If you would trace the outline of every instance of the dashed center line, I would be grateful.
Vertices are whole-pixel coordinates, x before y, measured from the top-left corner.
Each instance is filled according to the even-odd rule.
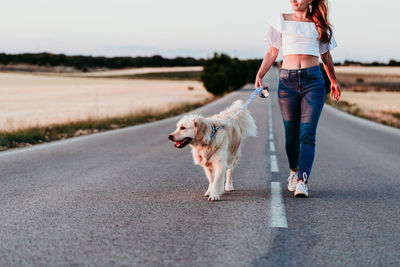
[[[270,168],[271,172],[279,172],[279,168],[276,155],[274,153],[275,151],[274,138],[272,126],[272,116],[271,101],[268,106],[268,120],[269,132],[269,136],[270,142],[269,142],[270,158]]]
[[[286,228],[288,227],[285,210],[282,197],[282,190],[281,183],[279,182],[271,182],[271,190],[270,211],[270,215],[269,226],[271,227]]]
[[[270,150],[271,152],[275,152],[275,146],[273,141],[271,140],[269,144],[270,146]]]
[[[280,182],[271,182],[271,192],[270,209],[270,213],[269,226],[271,227],[284,228],[288,227],[285,210],[284,204],[282,196],[282,187]],[[272,126],[272,114],[271,101],[268,106],[268,114],[269,138],[270,164],[271,172],[279,172],[279,168],[277,158],[275,154],[274,136]]]
[[[271,172],[279,172],[279,168],[278,166],[277,159],[276,155],[270,155],[271,165]]]

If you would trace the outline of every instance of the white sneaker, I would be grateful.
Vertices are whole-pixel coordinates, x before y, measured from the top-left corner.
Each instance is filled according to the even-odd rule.
[[[300,197],[307,198],[308,196],[308,190],[306,184],[305,185],[304,181],[299,181],[297,184],[294,195],[294,197]]]
[[[290,175],[287,180],[288,190],[292,192],[294,192],[296,190],[297,182],[298,179],[297,172],[290,171]]]

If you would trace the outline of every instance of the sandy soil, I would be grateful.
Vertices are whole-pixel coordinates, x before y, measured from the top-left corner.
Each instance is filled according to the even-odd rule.
[[[350,66],[335,66],[335,72],[339,74],[351,74],[372,75],[385,75],[396,76],[400,76],[400,67],[374,67],[354,66],[356,67]]]
[[[400,113],[400,92],[363,92],[343,91],[341,95],[341,99],[350,103],[355,104],[359,107],[364,111],[381,111],[393,113]]]
[[[172,105],[186,102],[195,103],[211,97],[199,81],[173,81],[114,79],[97,78],[99,79],[87,78],[58,77],[30,74],[0,73],[0,130],[10,130],[24,128],[39,125],[48,125],[52,123],[68,122],[93,117],[108,117],[125,114],[150,108],[155,109],[166,109]],[[194,90],[188,90],[190,86]]]
[[[202,71],[203,67],[201,66],[195,66],[191,67],[153,67],[137,68],[133,68],[118,70],[104,71],[96,72],[78,73],[74,73],[66,74],[69,76],[91,77],[114,76],[119,76],[137,74],[149,73],[166,72],[173,72],[196,71]]]

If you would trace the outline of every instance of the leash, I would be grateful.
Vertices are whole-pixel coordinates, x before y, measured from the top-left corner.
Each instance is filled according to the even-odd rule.
[[[228,120],[224,122],[222,126],[220,127],[214,125],[210,126],[212,127],[212,132],[210,137],[210,141],[212,141],[213,138],[218,130],[222,128],[228,123],[235,117],[245,109],[254,99],[257,94],[260,93],[260,97],[265,98],[266,98],[270,95],[264,95],[263,91],[262,93],[263,87],[261,86],[257,87],[252,94],[248,99],[242,106],[239,110],[234,113]]]

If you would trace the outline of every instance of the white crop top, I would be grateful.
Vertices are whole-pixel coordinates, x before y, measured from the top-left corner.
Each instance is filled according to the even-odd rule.
[[[283,56],[293,54],[302,54],[318,56],[338,46],[332,33],[331,43],[320,43],[319,36],[315,23],[311,22],[288,21],[284,19],[283,14],[279,14],[278,16],[271,17],[268,22],[269,26],[265,38],[266,43],[273,46],[278,49],[282,49]]]

